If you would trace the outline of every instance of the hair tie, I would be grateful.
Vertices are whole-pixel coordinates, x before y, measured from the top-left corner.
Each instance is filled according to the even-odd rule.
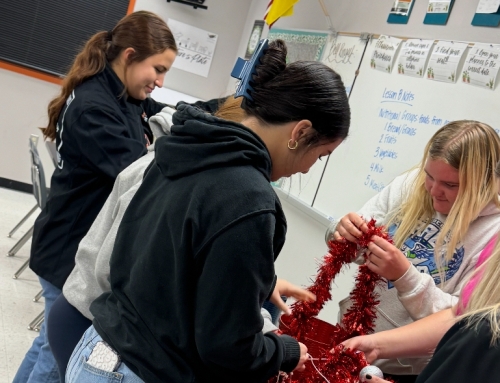
[[[107,36],[106,37],[107,41],[110,41],[111,43],[112,39],[112,32],[111,30],[107,32]]]

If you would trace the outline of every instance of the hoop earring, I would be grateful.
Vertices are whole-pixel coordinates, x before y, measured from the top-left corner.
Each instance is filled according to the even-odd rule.
[[[292,139],[290,139],[287,144],[288,149],[293,150],[297,149],[298,145],[298,141],[295,141],[295,142],[294,146],[291,146]]]

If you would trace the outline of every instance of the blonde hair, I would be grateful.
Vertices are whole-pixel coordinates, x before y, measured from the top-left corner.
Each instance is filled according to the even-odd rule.
[[[230,95],[222,102],[218,109],[214,114],[216,117],[230,121],[236,122],[240,122],[244,120],[246,116],[246,112],[241,108],[242,98],[236,98],[232,95]]]
[[[441,275],[447,262],[451,260],[458,244],[463,240],[471,224],[489,203],[493,203],[500,208],[497,181],[495,175],[496,165],[500,159],[500,138],[494,130],[486,124],[475,121],[462,120],[448,123],[436,132],[426,146],[423,158],[418,168],[418,173],[410,188],[406,199],[390,218],[389,225],[398,224],[393,243],[400,249],[408,237],[424,229],[431,221],[435,213],[431,197],[425,187],[426,174],[424,168],[428,160],[441,160],[459,171],[459,189],[457,197],[437,238],[434,253],[435,260]]]
[[[491,344],[496,343],[500,338],[500,284],[498,281],[500,270],[500,241],[497,240],[495,247],[490,257],[479,267],[474,272],[473,277],[478,273],[482,274],[481,278],[471,294],[470,298],[467,305],[464,309],[463,315],[457,319],[467,318],[467,325],[471,327],[478,325],[481,320],[485,319],[489,321],[491,329],[492,337]]]
[[[489,321],[492,335],[491,345],[495,344],[500,338],[500,284],[498,280],[500,273],[500,231],[496,239],[496,243],[489,258],[480,265],[474,272],[470,279],[477,277],[480,279],[472,292],[466,307],[463,306],[462,296],[458,304],[463,314],[458,319],[462,319],[467,318],[467,327],[473,327],[479,325],[480,321],[484,319]],[[496,167],[496,176],[500,180],[500,162]]]

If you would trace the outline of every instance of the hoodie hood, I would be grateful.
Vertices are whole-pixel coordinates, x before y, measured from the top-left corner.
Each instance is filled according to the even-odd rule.
[[[220,167],[240,166],[252,166],[262,173],[269,182],[272,167],[270,155],[263,141],[254,132],[242,125],[215,117],[194,106],[181,103],[177,105],[177,111],[173,116],[173,125],[171,129],[171,135],[162,137],[156,141],[155,154],[155,160],[163,175],[168,178],[177,178]]]
[[[152,132],[155,140],[161,137],[166,135],[170,135],[170,131],[172,124],[172,117],[176,110],[168,106],[167,106],[158,113],[150,118],[148,122]],[[154,142],[148,147],[148,151],[154,151],[154,147],[155,143]]]

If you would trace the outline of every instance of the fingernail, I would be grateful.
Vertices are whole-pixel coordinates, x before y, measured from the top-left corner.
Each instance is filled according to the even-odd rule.
[[[368,374],[364,377],[368,380],[371,380],[372,378],[372,376]]]

